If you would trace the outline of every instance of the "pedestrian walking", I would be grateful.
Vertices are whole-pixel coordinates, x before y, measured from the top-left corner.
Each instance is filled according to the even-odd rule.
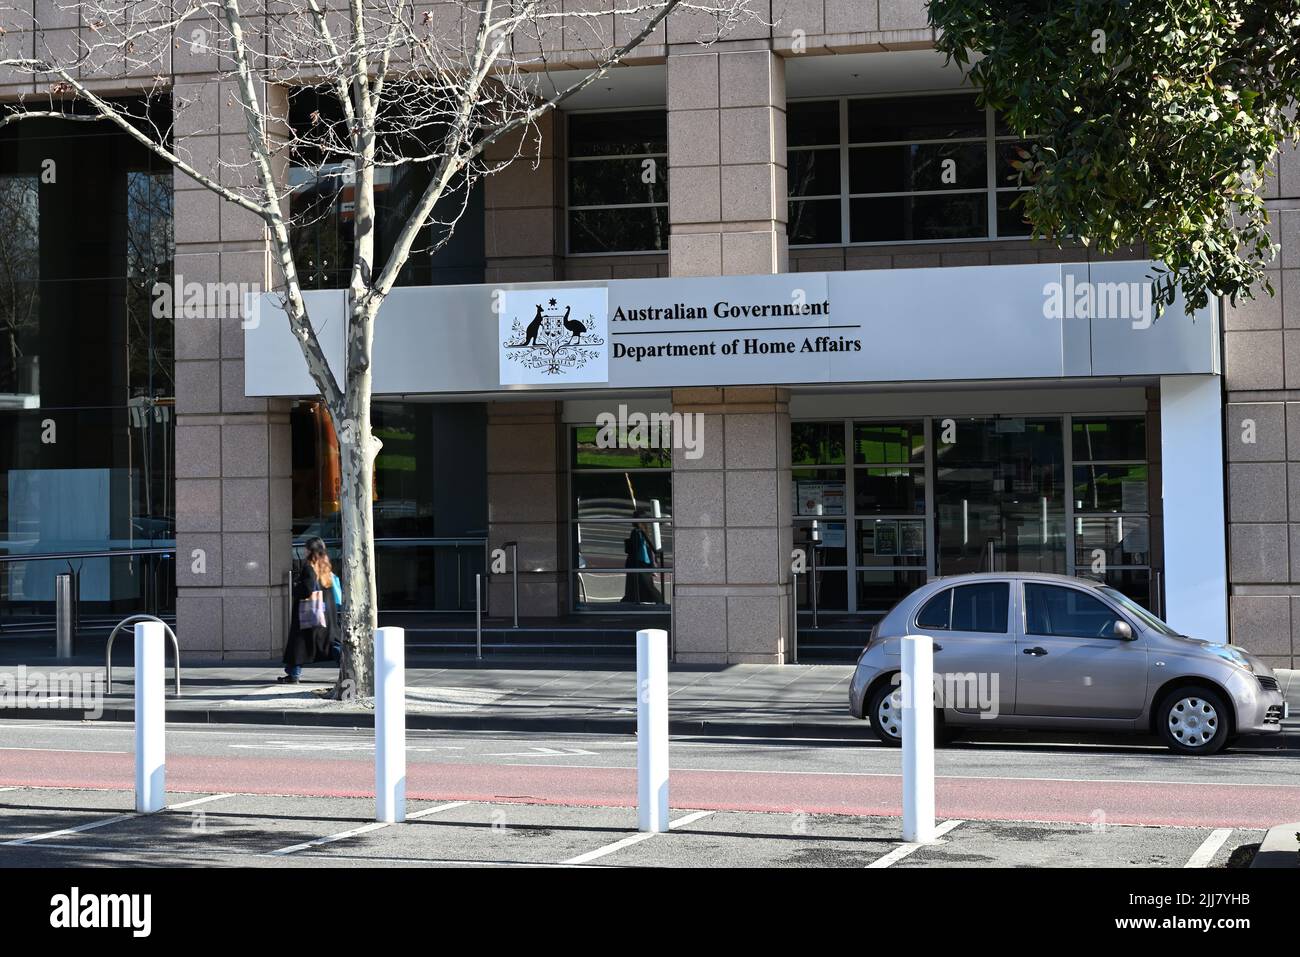
[[[335,593],[336,578],[323,540],[316,536],[306,543],[306,555],[293,586],[294,613],[291,619],[283,657],[286,673],[277,679],[278,683],[299,684],[303,665],[320,660],[334,660],[333,647],[336,608]]]

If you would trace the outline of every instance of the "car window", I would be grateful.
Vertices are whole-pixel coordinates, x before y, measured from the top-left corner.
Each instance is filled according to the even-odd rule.
[[[941,591],[927,602],[918,615],[916,621],[918,628],[932,630],[947,630],[950,624],[953,589],[949,588]]]
[[[982,582],[977,584],[959,586],[955,589],[952,604],[951,631],[995,633],[1007,633],[1010,587],[1008,582]]]
[[[1026,606],[1026,629],[1028,634],[1061,637],[1086,638],[1113,638],[1113,625],[1118,618],[1117,613],[1101,600],[1079,589],[1027,582],[1024,587]]]

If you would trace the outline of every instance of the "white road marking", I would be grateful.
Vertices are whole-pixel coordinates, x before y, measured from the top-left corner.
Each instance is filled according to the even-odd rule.
[[[89,753],[112,754],[129,754],[129,751],[113,750],[79,749],[49,748],[27,747],[0,747],[0,751],[46,752],[59,753]]]
[[[3,792],[20,790],[20,788],[15,786],[10,787],[0,787],[0,792]]]
[[[168,805],[167,810],[177,810],[229,798],[234,795],[230,793],[218,793],[172,805]]]
[[[657,832],[646,832],[633,835],[610,844],[562,862],[566,866],[579,866],[606,856],[626,847],[634,845],[655,836]],[[674,821],[670,821],[669,828],[674,829],[688,825],[715,812],[711,811],[698,811],[684,816]]]
[[[892,851],[866,866],[870,869],[879,868],[886,868],[911,854],[927,844],[911,843],[903,843]],[[938,826],[935,830],[935,839],[961,825],[963,820],[949,820]]]
[[[1184,866],[1186,868],[1207,868],[1215,855],[1225,842],[1232,832],[1232,829],[1217,829],[1212,831],[1194,853]]]
[[[578,748],[556,748],[534,746],[522,752],[489,753],[483,756],[533,757],[538,756],[579,756],[588,755],[595,756],[597,753]]]
[[[73,827],[42,833],[26,838],[7,841],[0,846],[17,846],[26,845],[58,837],[81,832],[136,818],[138,815],[133,813],[113,816],[107,819],[96,821]]]
[[[392,826],[392,822],[373,822],[357,828],[305,842],[278,849],[262,856],[283,856],[307,849],[342,840],[387,827]],[[425,816],[461,806],[470,802],[460,801],[445,804],[407,815],[407,820]]]

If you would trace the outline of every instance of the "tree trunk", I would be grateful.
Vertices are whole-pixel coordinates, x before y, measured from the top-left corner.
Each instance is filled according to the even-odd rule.
[[[374,695],[373,643],[377,617],[373,516],[373,465],[381,443],[371,435],[370,396],[370,376],[368,372],[349,381],[344,416],[336,418],[340,450],[342,529],[342,563],[345,606],[343,616],[343,652],[335,697],[344,700],[354,697],[370,697]]]

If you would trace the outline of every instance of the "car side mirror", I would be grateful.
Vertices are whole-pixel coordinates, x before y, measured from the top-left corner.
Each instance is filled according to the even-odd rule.
[[[1130,641],[1134,639],[1133,631],[1130,625],[1126,622],[1118,619],[1113,626],[1113,635],[1117,638],[1123,640]]]

